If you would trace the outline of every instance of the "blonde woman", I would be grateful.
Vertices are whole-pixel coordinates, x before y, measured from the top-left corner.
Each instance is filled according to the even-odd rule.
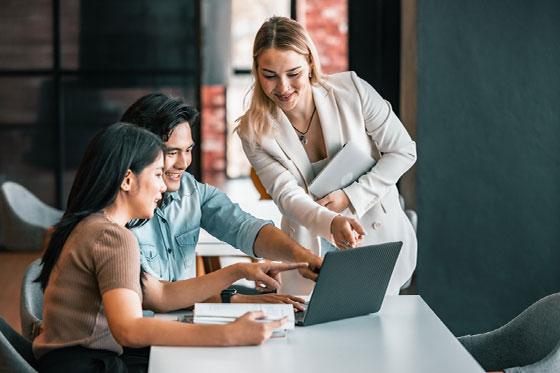
[[[283,17],[272,17],[263,24],[256,35],[253,48],[253,68],[254,84],[249,108],[241,118],[238,130],[245,152],[265,187],[283,214],[282,229],[301,244],[323,255],[329,246],[324,240],[334,242],[340,249],[391,241],[403,241],[403,246],[388,288],[387,294],[397,294],[413,273],[416,264],[417,242],[413,228],[400,207],[396,182],[416,161],[416,146],[389,104],[372,87],[353,72],[346,72],[330,75],[322,75],[319,59],[314,45],[306,30],[296,21]],[[351,139],[377,160],[374,167],[346,188],[337,190],[318,200],[308,193],[307,186],[338,150]],[[313,282],[284,275],[285,291],[304,293],[311,290]]]

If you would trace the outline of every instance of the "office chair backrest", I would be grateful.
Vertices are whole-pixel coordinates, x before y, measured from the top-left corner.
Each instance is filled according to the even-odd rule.
[[[20,306],[20,310],[22,334],[27,338],[32,341],[39,333],[42,320],[43,298],[44,295],[40,283],[34,281],[40,273],[42,267],[40,258],[32,262],[27,268],[24,275],[21,289]]]
[[[267,192],[265,187],[264,186],[256,173],[255,169],[252,166],[250,172],[250,177],[253,183],[259,194],[261,200],[271,200],[272,198]]]
[[[36,362],[31,351],[31,343],[13,330],[1,317],[0,320],[0,372],[9,372],[36,373]]]
[[[418,218],[416,211],[412,209],[407,209],[405,204],[405,200],[403,196],[399,193],[399,200],[401,207],[404,211],[407,217],[411,223],[413,227],[415,232],[417,232]]]
[[[4,244],[8,249],[18,250],[41,249],[45,232],[50,227],[57,223],[62,216],[63,212],[47,205],[41,201],[32,193],[22,186],[14,182],[6,181],[0,186],[0,216],[2,221]]]

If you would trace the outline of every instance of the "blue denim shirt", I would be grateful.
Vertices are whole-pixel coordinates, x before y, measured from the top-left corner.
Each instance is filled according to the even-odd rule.
[[[144,270],[153,275],[168,281],[174,281],[196,277],[195,258],[195,248],[198,240],[201,227],[214,236],[251,256],[255,256],[253,250],[253,245],[258,233],[263,226],[274,222],[258,219],[240,209],[238,205],[233,203],[226,195],[214,187],[196,181],[193,176],[185,172],[182,178],[180,188],[177,192],[165,193],[161,206],[156,209],[154,217],[142,226],[132,229],[138,240],[141,252],[141,263]]]

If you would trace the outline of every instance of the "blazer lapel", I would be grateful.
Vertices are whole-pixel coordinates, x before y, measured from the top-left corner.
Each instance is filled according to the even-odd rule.
[[[317,110],[321,125],[327,152],[327,156],[330,158],[342,148],[342,142],[341,123],[338,111],[338,106],[332,90],[326,86],[320,84],[312,86],[313,97]],[[314,177],[311,164],[305,150],[287,117],[282,110],[277,109],[276,121],[278,130],[276,140],[288,158],[292,160],[300,172],[302,178],[307,186],[312,181]]]
[[[341,124],[337,102],[336,102],[332,88],[325,84],[325,85],[319,84],[312,86],[313,96],[317,111],[320,121],[328,157],[329,159],[340,150],[343,145],[342,141]]]

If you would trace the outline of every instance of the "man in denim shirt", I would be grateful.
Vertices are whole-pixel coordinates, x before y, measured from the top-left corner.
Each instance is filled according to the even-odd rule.
[[[191,152],[194,145],[191,134],[190,125],[194,123],[198,116],[196,109],[188,106],[179,99],[157,93],[146,95],[134,103],[122,117],[122,121],[132,123],[145,128],[161,137],[166,146],[163,177],[167,190],[152,219],[145,224],[132,230],[140,243],[142,268],[150,274],[166,281],[177,281],[195,277],[195,250],[201,227],[217,238],[230,244],[251,256],[293,262],[307,262],[310,266],[298,270],[305,278],[316,279],[322,259],[312,252],[302,247],[273,225],[271,221],[266,221],[256,218],[242,210],[223,193],[208,184],[199,183],[186,170],[192,161]],[[273,295],[263,295],[257,302],[281,302],[294,303],[289,298]],[[247,302],[251,300],[242,295],[235,295],[230,301]]]

